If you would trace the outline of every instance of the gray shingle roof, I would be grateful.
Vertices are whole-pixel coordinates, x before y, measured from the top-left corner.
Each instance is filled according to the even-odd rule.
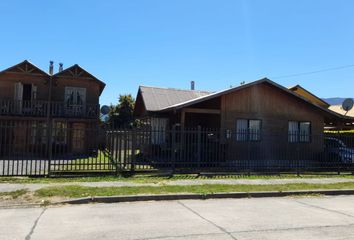
[[[215,98],[228,93],[237,91],[251,86],[254,85],[262,83],[267,83],[284,91],[310,104],[323,111],[332,115],[346,119],[354,120],[353,119],[353,118],[349,116],[345,116],[336,112],[330,110],[322,107],[313,103],[306,98],[302,96],[297,94],[290,90],[266,78],[264,78],[259,80],[252,82],[239,86],[224,90],[218,92],[210,93],[207,95],[201,96],[197,98],[184,101],[184,102],[173,104],[163,109],[160,110],[165,111],[169,111],[175,109],[180,109],[184,107],[187,107],[200,102]]]
[[[194,99],[211,94],[212,92],[205,91],[191,90],[185,90],[170,88],[151,87],[145,86],[140,86],[140,91],[147,111],[158,111],[167,107]]]

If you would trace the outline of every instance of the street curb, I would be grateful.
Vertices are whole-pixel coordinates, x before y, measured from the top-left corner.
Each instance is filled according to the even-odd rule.
[[[73,199],[57,202],[52,204],[76,204],[99,203],[111,203],[126,202],[149,201],[158,201],[181,200],[198,200],[215,199],[238,198],[255,198],[278,197],[318,194],[331,196],[342,195],[354,195],[354,189],[343,189],[341,190],[305,190],[295,191],[273,192],[241,192],[223,193],[201,194],[174,194],[152,195],[139,195],[117,196],[110,196],[92,197]]]

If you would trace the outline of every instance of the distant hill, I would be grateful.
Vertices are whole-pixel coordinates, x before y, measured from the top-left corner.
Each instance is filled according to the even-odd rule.
[[[335,97],[333,98],[324,98],[322,99],[328,103],[328,104],[333,105],[339,105],[343,103],[343,102],[346,98]]]

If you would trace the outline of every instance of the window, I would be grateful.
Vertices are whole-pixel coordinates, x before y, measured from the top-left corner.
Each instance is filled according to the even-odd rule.
[[[300,137],[299,135],[300,142],[310,142],[310,128],[311,130],[310,126],[311,126],[310,122],[300,122],[299,125],[300,132],[299,133]]]
[[[166,130],[168,126],[168,119],[166,118],[151,118],[150,121],[152,133],[151,138],[151,142],[154,144],[162,144],[166,142]]]
[[[261,122],[260,120],[249,120],[249,140],[252,141],[258,141],[260,140],[260,136]]]
[[[37,99],[37,86],[33,84],[22,84],[21,82],[17,82],[16,84],[15,82],[15,93],[14,100],[21,101],[28,101]]]
[[[44,122],[32,122],[31,127],[31,143],[34,144],[46,144],[47,142],[47,124]]]
[[[292,143],[301,142],[310,142],[311,124],[310,122],[303,122],[293,121],[289,121],[288,126],[288,141]]]
[[[248,120],[242,119],[238,119],[236,125],[237,132],[236,133],[236,140],[239,141],[247,141],[248,136]]]
[[[82,114],[86,112],[85,106],[86,102],[86,90],[85,88],[71,87],[65,87],[65,112],[68,114],[77,116]]]
[[[236,140],[239,141],[260,141],[261,139],[260,130],[261,132],[261,120],[238,119],[236,123]]]
[[[18,83],[15,83],[14,96],[15,103],[14,104],[14,111],[18,113],[22,113],[23,111],[30,112],[32,109],[32,100],[36,100],[37,96],[37,88],[38,87],[33,84],[24,84],[20,82],[16,82]]]
[[[45,122],[37,122],[33,121],[31,127],[31,143],[34,144],[47,144],[48,139],[47,132],[47,123]],[[55,122],[52,127],[52,139],[53,143],[58,144],[66,144],[67,142],[67,123],[65,122]]]
[[[85,88],[69,87],[65,87],[65,100],[67,107],[69,107],[75,105],[84,105],[86,102],[86,90]]]
[[[68,132],[67,123],[65,122],[55,122],[53,126],[53,133],[52,131],[53,142],[57,144],[67,144],[67,130]]]

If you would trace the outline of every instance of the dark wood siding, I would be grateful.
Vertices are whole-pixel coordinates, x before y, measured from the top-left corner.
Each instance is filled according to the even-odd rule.
[[[228,128],[232,129],[235,128],[235,123],[237,118],[254,119],[262,119],[262,130],[264,133],[275,134],[287,134],[288,121],[310,121],[312,126],[312,134],[323,134],[324,119],[320,112],[315,108],[299,99],[290,95],[283,91],[265,83],[262,84],[254,85],[236,92],[227,94],[222,96],[221,113],[221,118],[222,128]]]
[[[261,141],[257,142],[241,142],[231,139],[228,152],[229,156],[242,158],[247,158],[248,148],[253,152],[261,151],[264,158],[274,159],[289,158],[302,151],[310,155],[302,157],[305,159],[312,158],[324,150],[323,137],[324,119],[322,114],[317,109],[297,98],[289,94],[266,83],[262,83],[222,96],[221,111],[221,120],[222,128],[236,130],[236,119],[258,119],[262,121],[261,134]],[[311,122],[311,133],[313,137],[309,143],[288,143],[288,125],[289,121],[306,121]],[[276,157],[274,153],[278,154]]]

